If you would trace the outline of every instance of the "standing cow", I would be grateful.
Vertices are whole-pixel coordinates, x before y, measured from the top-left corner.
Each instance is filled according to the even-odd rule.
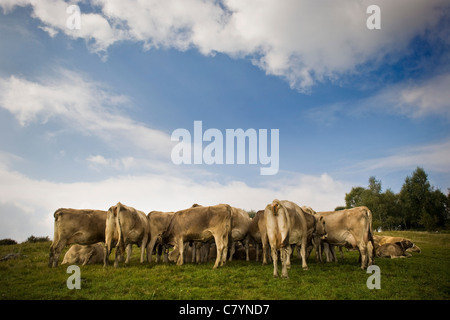
[[[124,205],[119,202],[117,205],[110,207],[107,213],[105,233],[104,267],[108,264],[109,256],[114,244],[116,247],[116,251],[114,267],[118,267],[118,262],[126,248],[127,257],[125,263],[128,264],[131,257],[132,249],[132,245],[136,244],[141,247],[141,253],[140,262],[144,263],[144,253],[147,245],[149,234],[149,226],[147,217],[144,212],[139,211],[134,208]]]
[[[318,212],[316,216],[321,217],[325,220],[327,227],[328,235],[325,241],[329,246],[328,247],[331,252],[331,256],[335,256],[334,250],[331,246],[344,246],[350,249],[358,249],[360,253],[361,263],[361,268],[364,269],[373,263],[374,247],[373,248],[372,217],[371,211],[364,206],[337,211],[323,212]],[[328,256],[330,255],[326,252]]]
[[[147,250],[148,261],[151,262],[153,250],[155,246],[160,247],[166,249],[162,241],[162,236],[167,230],[173,217],[174,212],[170,212],[152,211],[147,216],[149,224],[150,232],[150,240],[148,245]],[[156,255],[156,262],[159,262],[161,258],[161,251],[157,250]],[[162,250],[164,251],[164,262],[168,262],[166,250]]]
[[[249,229],[250,236],[254,243],[256,248],[256,261],[259,261],[259,250],[261,244],[263,253],[263,265],[267,264],[267,258],[269,255],[268,251],[270,250],[268,243],[267,234],[264,216],[264,210],[259,210],[255,215],[250,224]]]
[[[57,267],[60,254],[63,248],[67,245],[73,244],[88,245],[105,241],[106,211],[86,209],[80,209],[60,208],[55,211],[54,216],[54,237],[53,242],[50,248],[49,260],[48,267]]]
[[[212,239],[216,240],[217,256],[213,269],[221,266],[226,262],[226,258],[229,236],[231,232],[232,218],[232,210],[230,206],[225,204],[220,204],[213,206],[206,207],[200,206],[194,207],[179,211],[174,214],[167,232],[163,236],[163,242],[174,246],[174,250],[169,255],[170,261],[177,261],[177,265],[182,265],[184,262],[184,247],[185,242],[194,241],[199,241],[206,242]]]
[[[272,203],[267,205],[264,212],[264,216],[268,240],[271,248],[271,254],[274,268],[273,275],[276,279],[278,276],[278,251],[280,251],[280,255],[282,266],[282,278],[288,278],[287,264],[287,260],[290,248],[289,241],[290,222],[289,215],[286,209],[280,204],[279,200],[274,200]]]
[[[236,242],[240,241],[243,243],[246,253],[246,261],[249,261],[249,229],[251,220],[247,212],[241,209],[232,207],[232,224],[231,239],[232,245],[231,245],[229,261],[231,261],[235,251]]]

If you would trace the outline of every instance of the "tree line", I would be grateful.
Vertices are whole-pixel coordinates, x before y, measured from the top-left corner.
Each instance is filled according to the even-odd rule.
[[[369,184],[367,188],[361,187],[353,187],[350,192],[346,194],[345,198],[346,206],[336,208],[336,210],[361,206],[366,206],[372,211],[373,221],[373,229],[391,230],[406,229],[424,229],[428,231],[434,231],[440,229],[450,229],[450,189],[447,189],[447,196],[438,189],[431,185],[428,180],[428,176],[422,167],[417,167],[411,176],[407,176],[399,193],[394,193],[390,188],[381,193],[381,182],[373,176],[369,178]]]

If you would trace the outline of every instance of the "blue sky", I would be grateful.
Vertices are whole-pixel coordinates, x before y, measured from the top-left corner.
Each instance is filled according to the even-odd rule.
[[[60,207],[106,209],[119,201],[144,211],[159,210],[169,211],[182,209],[196,202],[210,205],[223,202],[246,209],[261,209],[275,198],[286,199],[321,210],[330,210],[344,203],[345,194],[354,186],[366,186],[371,175],[381,180],[383,188],[398,192],[406,177],[420,165],[428,173],[431,183],[445,193],[450,185],[450,122],[449,5],[447,1],[264,1],[150,1],[143,3],[135,1],[20,1],[0,0],[0,238],[23,240],[31,234],[53,236],[53,211]],[[226,129],[279,129],[279,171],[276,175],[260,176],[260,165],[173,165],[170,156],[174,143],[169,138],[176,128],[185,128],[192,133],[195,120],[202,120],[203,129],[216,128],[224,134]],[[381,30],[368,30],[366,7],[375,3],[381,8]],[[80,30],[67,29],[67,7],[74,3],[80,6]]]

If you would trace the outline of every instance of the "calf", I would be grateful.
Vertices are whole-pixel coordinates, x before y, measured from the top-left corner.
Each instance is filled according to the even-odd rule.
[[[62,264],[79,264],[83,265],[92,264],[99,264],[103,263],[104,253],[104,247],[103,243],[98,243],[90,245],[82,245],[76,244],[71,246],[69,250],[66,253],[62,262]]]

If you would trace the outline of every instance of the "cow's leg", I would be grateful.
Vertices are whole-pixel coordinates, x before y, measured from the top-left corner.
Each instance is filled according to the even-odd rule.
[[[225,251],[225,260],[226,258],[226,253],[227,249],[224,248],[223,239],[216,238],[216,248],[217,254],[215,263],[213,267],[213,269],[214,269],[221,265],[221,262],[223,258],[224,252],[222,251]]]
[[[291,265],[291,255],[293,251],[291,245],[288,244],[286,247],[281,249],[280,251],[280,258],[282,262],[282,266],[284,264],[287,269],[290,269]],[[283,256],[285,252],[286,255],[284,259],[281,256]],[[282,272],[282,278],[283,276],[283,270]]]
[[[169,261],[168,256],[169,251],[169,247],[164,245],[161,245],[161,246],[164,250],[164,258],[163,262],[166,263],[170,262]]]
[[[306,245],[302,240],[301,250],[300,248],[302,260],[302,266],[303,270],[308,270],[308,268],[306,260]]]
[[[276,278],[278,277],[278,273],[277,264],[278,256],[277,251],[275,247],[271,247],[271,254],[273,262],[273,268],[274,266],[273,273],[273,277]]]
[[[259,261],[259,243],[257,242],[255,242],[255,247],[256,253],[255,251],[256,257],[256,261]]]
[[[140,263],[143,263],[144,261],[146,247],[148,243],[148,236],[149,235],[145,234],[141,243],[141,256]],[[148,260],[148,254],[147,256],[147,262]]]
[[[152,236],[150,240],[148,245],[147,246],[147,260],[150,262],[152,262],[152,258],[153,250],[154,250],[157,239],[157,237],[156,236]],[[157,253],[156,256],[158,256]],[[157,261],[158,263],[158,258]]]
[[[358,247],[360,253],[361,263],[361,269],[364,270],[367,268],[368,257],[367,256],[367,247],[366,243],[363,242],[365,241],[361,241]]]
[[[280,249],[281,253],[280,251],[282,266],[282,278],[288,278],[288,267],[287,263],[292,250],[290,245]]]
[[[264,265],[268,263],[267,260],[268,253],[269,249],[268,243],[267,243],[263,241],[262,244],[263,261],[262,264]]]
[[[130,242],[126,247],[126,253],[127,257],[125,263],[125,264],[129,264],[130,258],[131,260],[132,252],[132,245]]]
[[[235,252],[235,250],[236,242],[234,241],[232,241],[232,245],[231,246],[229,260],[227,261],[232,261],[232,258]]]
[[[123,241],[121,241],[121,243],[116,246],[116,251],[115,256],[114,267],[117,268],[119,264],[119,261],[123,262],[123,257],[125,253],[125,245]]]
[[[322,254],[322,245],[320,240],[319,239],[316,249],[316,256],[318,256],[318,261],[321,263],[323,263]]]
[[[335,250],[335,246],[331,245],[329,247],[330,261],[333,262],[337,262],[337,260]]]
[[[104,267],[106,267],[108,265],[109,259],[110,254],[112,249],[111,247],[111,243],[105,243],[104,248]]]
[[[177,261],[177,265],[182,265],[184,264],[184,260],[185,248],[183,239],[180,239],[177,244],[179,252],[179,256]]]
[[[246,253],[246,261],[250,261],[249,254],[249,236],[248,234],[244,240],[244,246]]]
[[[56,267],[58,266],[59,258],[60,255],[62,250],[65,246],[67,242],[67,240],[64,240],[58,239],[54,245],[52,244],[51,248],[50,248],[49,267],[51,262],[52,263],[51,267]]]

